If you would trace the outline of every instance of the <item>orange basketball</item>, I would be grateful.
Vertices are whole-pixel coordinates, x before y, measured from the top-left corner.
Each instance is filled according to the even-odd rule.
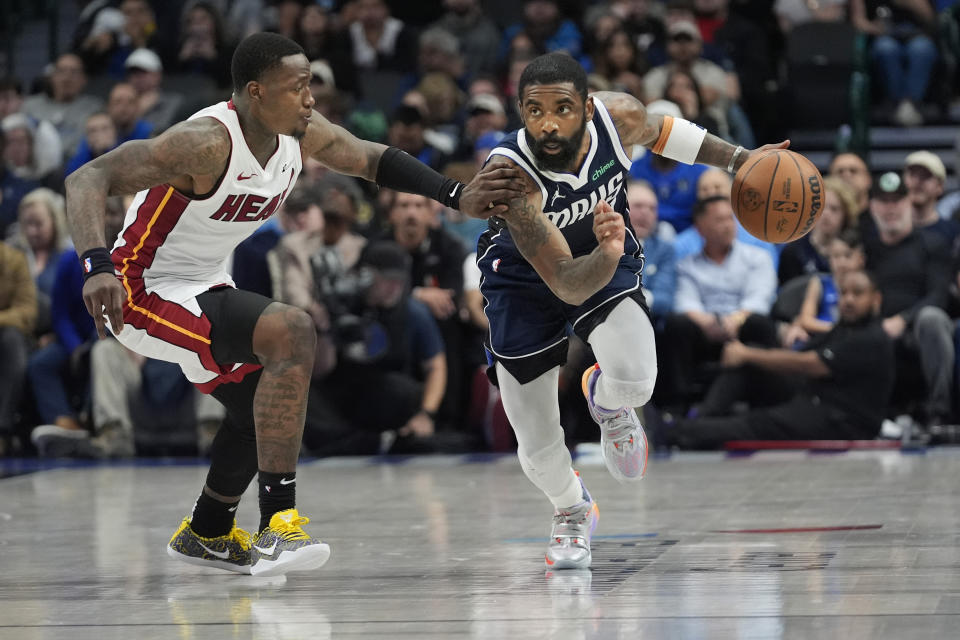
[[[816,167],[804,156],[788,150],[775,150],[756,154],[748,159],[739,169],[734,178],[731,195],[733,208],[740,222],[749,233],[762,240],[777,243],[790,242],[803,236],[811,230],[822,211],[824,199],[823,179]]]

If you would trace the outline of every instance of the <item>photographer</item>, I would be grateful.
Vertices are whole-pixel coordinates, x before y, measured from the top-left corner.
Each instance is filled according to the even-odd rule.
[[[404,249],[391,241],[379,241],[366,246],[354,270],[343,272],[337,255],[328,247],[316,251],[311,260],[317,300],[325,307],[329,320],[326,334],[336,349],[336,364],[329,376],[313,383],[308,404],[304,444],[316,455],[368,455],[378,453],[425,452],[458,447],[448,437],[435,435],[435,417],[446,388],[446,356],[440,332],[427,306],[409,296],[410,257]]]

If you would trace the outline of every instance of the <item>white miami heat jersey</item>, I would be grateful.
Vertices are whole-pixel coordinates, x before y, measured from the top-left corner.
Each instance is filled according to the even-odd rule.
[[[217,285],[235,286],[225,267],[235,247],[275,214],[292,188],[302,168],[302,156],[298,140],[291,136],[279,135],[277,149],[263,167],[247,146],[232,102],[222,102],[199,111],[190,118],[213,117],[225,126],[231,138],[231,151],[225,172],[213,192],[203,198],[189,197],[165,183],[138,193],[127,211],[123,227],[112,250],[113,265],[121,276],[131,279],[141,278],[146,290],[173,302],[181,302]]]

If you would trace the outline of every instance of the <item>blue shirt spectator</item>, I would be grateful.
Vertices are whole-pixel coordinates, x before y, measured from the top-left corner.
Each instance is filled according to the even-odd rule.
[[[68,353],[72,353],[83,343],[95,337],[95,324],[87,310],[82,296],[83,274],[80,262],[75,252],[69,249],[61,254],[56,264],[56,275],[52,290],[51,311],[53,328],[59,341]]]
[[[768,253],[759,248],[734,241],[730,252],[722,263],[713,262],[703,252],[688,256],[678,262],[678,277],[675,305],[676,312],[697,311],[724,315],[740,310],[763,314],[769,313],[777,286],[776,272]]]
[[[647,152],[632,164],[631,173],[632,178],[643,180],[651,184],[656,194],[659,204],[659,219],[670,223],[679,234],[692,224],[692,209],[697,197],[696,185],[699,177],[708,168],[703,165],[688,165],[657,156],[651,152]]]
[[[644,240],[642,246],[644,257],[644,264],[643,277],[644,291],[651,313],[656,317],[661,317],[671,312],[674,306],[677,280],[677,259],[672,242],[654,235]]]
[[[677,261],[702,251],[704,243],[703,239],[694,227],[689,227],[677,235],[674,245]],[[777,268],[782,245],[762,241],[751,234],[737,221],[737,233],[736,238],[738,242],[758,247],[767,251],[770,255],[775,269]]]
[[[521,34],[527,35],[535,48],[541,48],[544,52],[565,51],[578,60],[582,55],[582,36],[574,21],[562,19],[556,0],[525,0],[524,5],[524,18],[523,22],[513,24],[505,28],[499,51],[499,60],[504,61],[509,58],[516,37]]]

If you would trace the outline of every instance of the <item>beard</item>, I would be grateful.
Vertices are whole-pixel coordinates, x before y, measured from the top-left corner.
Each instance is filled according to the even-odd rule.
[[[586,118],[584,114],[581,126],[569,139],[555,134],[551,134],[540,138],[527,135],[530,147],[538,166],[543,169],[551,171],[566,171],[570,169],[579,152],[586,128]],[[559,150],[554,153],[548,153],[545,148],[546,143],[554,143],[559,145]]]

